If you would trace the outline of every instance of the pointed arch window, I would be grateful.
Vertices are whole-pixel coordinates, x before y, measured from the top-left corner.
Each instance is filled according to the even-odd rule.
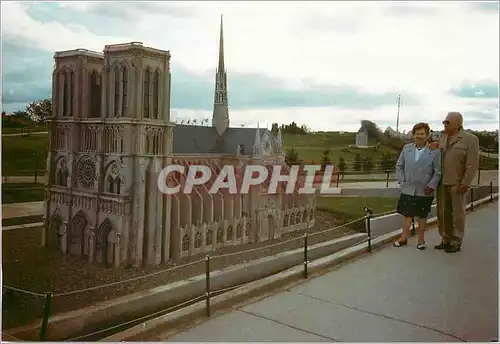
[[[150,109],[149,102],[151,94],[150,83],[151,76],[151,72],[149,68],[147,68],[144,73],[143,90],[143,117],[146,118],[150,118]]]
[[[156,70],[154,75],[153,88],[153,118],[158,120],[159,116],[159,91],[160,71]]]
[[[126,117],[127,116],[127,112],[128,90],[128,70],[126,66],[123,66],[122,75],[122,113],[121,111],[122,117]]]
[[[101,89],[100,76],[96,70],[91,73],[90,84],[90,98],[91,96],[90,104],[91,102],[90,111],[90,117],[95,118],[99,118],[101,115]]]
[[[108,176],[107,179],[108,186],[108,190],[106,190],[110,193],[114,193],[115,191],[115,185],[114,178],[112,176]]]
[[[212,245],[213,237],[213,233],[211,229],[209,229],[206,234],[205,243],[205,245]]]
[[[72,70],[70,73],[70,79],[69,88],[70,86],[69,93],[69,111],[68,115],[71,116],[73,116],[73,108],[75,97],[74,91],[75,89],[75,78],[74,73]]]
[[[120,70],[118,66],[115,66],[114,71],[114,98],[114,116],[117,117],[119,116],[120,104],[119,105],[120,95],[119,93],[120,89]]]
[[[67,116],[68,111],[68,107],[69,87],[69,78],[67,72],[64,72],[62,73],[63,77],[63,116]]]

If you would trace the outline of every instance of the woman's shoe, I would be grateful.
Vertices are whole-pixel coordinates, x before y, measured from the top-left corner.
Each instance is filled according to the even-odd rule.
[[[400,240],[393,242],[393,246],[396,247],[406,246],[407,244],[407,239],[405,240]]]
[[[425,241],[423,243],[419,243],[417,246],[417,249],[422,250],[424,250],[426,247]]]

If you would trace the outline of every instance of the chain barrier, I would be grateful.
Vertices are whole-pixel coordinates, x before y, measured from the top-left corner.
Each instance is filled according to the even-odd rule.
[[[6,285],[2,285],[3,288],[9,290],[15,291],[24,294],[31,295],[37,297],[41,297],[45,298],[46,295],[44,294],[30,291],[19,288],[13,287]]]
[[[204,261],[204,259],[200,259],[195,261],[176,266],[171,268],[144,275],[139,276],[122,281],[118,281],[102,285],[87,288],[66,292],[59,293],[52,296],[54,297],[58,297],[71,295],[81,293],[83,292],[96,290],[108,287],[131,282],[147,278],[176,270],[182,268],[196,264]]]
[[[261,247],[249,249],[241,251],[223,254],[210,256],[212,260],[213,259],[225,258],[231,256],[253,252],[260,251],[258,250],[263,250],[282,245],[302,239],[302,237],[295,237],[297,238],[292,238],[284,241],[273,244],[267,245]]]
[[[308,234],[309,237],[312,237],[318,235],[324,234],[334,230],[337,230],[348,226],[353,224],[364,220],[365,219],[364,215],[363,217],[361,217],[351,221],[335,227],[320,231]]]
[[[206,295],[201,295],[170,307],[139,318],[115,325],[111,327],[93,332],[69,339],[65,340],[65,342],[74,341],[93,336],[108,332],[115,329],[128,325],[132,324],[135,322],[146,321],[159,316],[167,314],[171,312],[177,308],[180,309],[202,300]]]
[[[376,218],[381,217],[387,215],[396,213],[397,211],[398,210],[394,209],[389,211],[373,214],[372,213],[371,218]]]

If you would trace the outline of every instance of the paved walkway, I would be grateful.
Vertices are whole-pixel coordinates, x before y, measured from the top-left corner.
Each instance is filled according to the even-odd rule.
[[[2,218],[4,219],[21,217],[39,215],[43,215],[43,201],[39,201],[35,202],[18,203],[6,204],[2,204]]]
[[[215,341],[347,341],[351,342],[406,341],[432,342],[443,341],[498,341],[498,204],[494,203],[468,216],[467,228],[463,250],[455,254],[449,254],[429,248],[423,252],[415,249],[415,237],[410,240],[408,247],[398,248],[390,247],[366,256],[335,270],[252,304],[233,309],[172,337],[167,340],[200,342]],[[432,228],[426,235],[430,247],[439,241],[437,230]]]
[[[2,136],[4,137],[13,136],[23,136],[27,134],[28,133],[15,133],[3,134],[2,132]],[[48,134],[48,131],[42,131],[38,132],[30,132],[29,135],[37,135]]]
[[[34,175],[29,175],[31,176],[2,176],[2,182],[5,183],[34,183],[35,179]],[[36,179],[36,183],[44,184],[46,180],[45,179],[45,175],[38,175]],[[46,172],[42,169],[41,168],[40,173],[44,173]]]
[[[491,158],[498,158],[498,153],[490,153],[481,151],[481,153],[480,151],[481,155]]]

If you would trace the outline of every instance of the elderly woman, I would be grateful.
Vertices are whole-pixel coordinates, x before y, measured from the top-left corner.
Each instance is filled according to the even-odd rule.
[[[418,241],[417,248],[421,250],[425,249],[425,245],[424,234],[428,215],[430,212],[435,190],[436,190],[441,178],[441,163],[439,150],[431,150],[428,146],[428,141],[430,133],[430,126],[426,123],[418,123],[413,127],[412,132],[414,142],[405,145],[398,159],[396,166],[396,179],[400,186],[401,194],[397,207],[398,213],[404,216],[403,225],[403,231],[401,237],[392,244],[396,247],[407,245],[407,239],[409,234],[412,218],[418,218]]]

